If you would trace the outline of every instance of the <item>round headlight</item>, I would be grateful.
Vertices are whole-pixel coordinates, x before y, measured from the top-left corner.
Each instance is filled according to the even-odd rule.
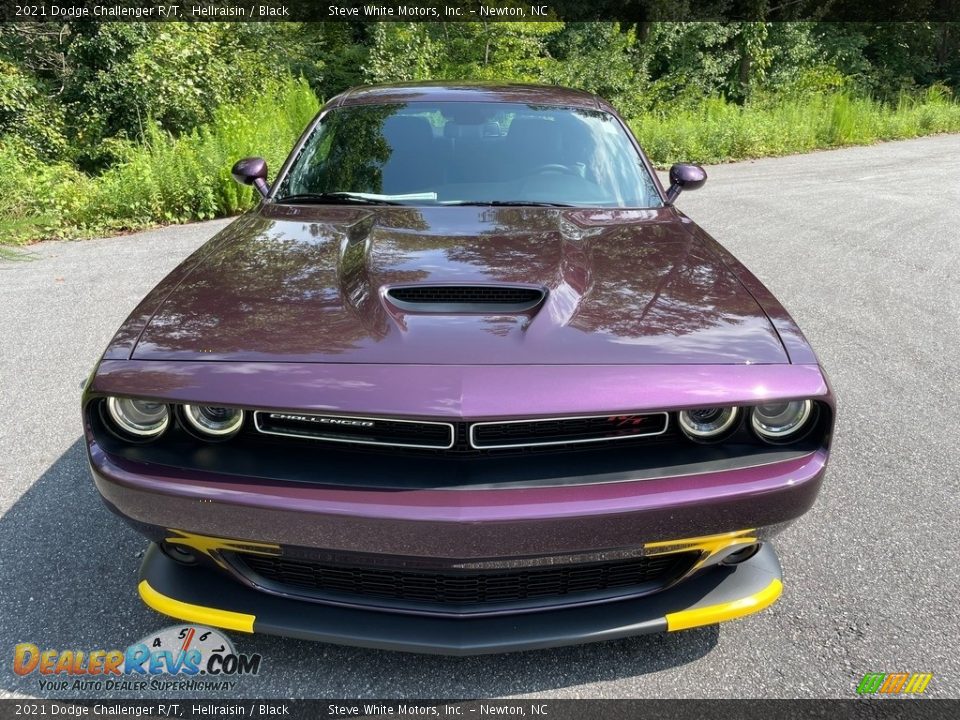
[[[699,441],[705,441],[718,440],[733,428],[739,416],[739,408],[732,407],[715,407],[681,411],[678,415],[679,424],[682,430],[689,438]]]
[[[169,420],[169,412],[166,405],[158,401],[113,397],[108,397],[107,402],[107,407],[110,417],[119,430],[127,434],[143,438],[159,436],[167,427]]]
[[[195,430],[204,435],[220,438],[224,438],[233,434],[239,430],[242,425],[245,413],[240,409],[216,406],[196,405],[183,405],[183,413],[187,421]]]
[[[801,400],[769,403],[754,407],[751,413],[751,424],[754,430],[762,439],[773,442],[782,442],[791,439],[803,430],[813,410],[813,404],[811,400]]]

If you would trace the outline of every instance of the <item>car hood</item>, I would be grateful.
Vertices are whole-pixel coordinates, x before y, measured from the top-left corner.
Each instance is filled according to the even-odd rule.
[[[651,210],[601,210],[504,207],[360,208],[267,205],[234,224],[171,290],[144,327],[132,355],[135,359],[428,364],[728,364],[789,362],[778,336],[754,298],[709,246],[692,235],[692,222],[671,208]],[[535,286],[547,291],[543,303],[526,312],[421,312],[398,308],[385,297],[386,288],[422,284]]]

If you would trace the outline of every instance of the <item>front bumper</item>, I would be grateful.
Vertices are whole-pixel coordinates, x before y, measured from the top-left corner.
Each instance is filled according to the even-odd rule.
[[[824,449],[777,463],[676,477],[550,487],[385,490],[263,481],[257,478],[204,473],[130,463],[105,453],[92,439],[88,445],[94,481],[107,504],[152,540],[162,540],[173,528],[210,537],[233,538],[326,551],[457,560],[522,557],[597,552],[672,539],[783,525],[802,515],[813,504],[825,473],[828,452]]]
[[[460,655],[521,651],[605,640],[709,625],[755,613],[773,603],[781,595],[781,567],[772,546],[765,543],[756,555],[736,566],[712,565],[671,588],[646,597],[541,612],[477,617],[450,617],[406,615],[367,609],[340,607],[285,598],[245,587],[202,565],[184,566],[170,559],[152,544],[146,554],[140,572],[139,592],[144,602],[155,610],[178,619],[244,632],[256,632],[339,644],[409,652]]]
[[[87,449],[94,480],[106,504],[152,540],[164,540],[173,529],[207,537],[230,538],[337,553],[418,558],[437,562],[518,558],[587,553],[754,528],[763,540],[772,528],[796,519],[811,507],[822,483],[829,453],[829,426],[821,446],[808,450],[772,449],[762,457],[717,459],[704,453],[648,465],[625,449],[598,452],[487,458],[480,462],[439,457],[389,459],[316,451],[299,453],[301,469],[279,468],[287,454],[280,448],[246,452],[241,443],[227,458],[210,447],[174,448],[166,459],[129,448],[111,450],[84,415]],[[103,361],[86,393],[157,397],[169,402],[211,403],[250,408],[288,408],[344,414],[466,420],[547,416],[609,412],[642,412],[712,404],[752,404],[760,397],[812,397],[832,407],[832,395],[818,365],[638,367],[514,366],[389,366],[235,363],[183,362]]]

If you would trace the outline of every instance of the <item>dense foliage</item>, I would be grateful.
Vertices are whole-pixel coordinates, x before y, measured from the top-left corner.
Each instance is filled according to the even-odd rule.
[[[250,193],[229,181],[229,164],[244,154],[263,154],[275,169],[322,99],[352,85],[378,81],[433,79],[487,79],[556,83],[584,88],[609,98],[626,116],[657,163],[679,160],[710,162],[960,129],[960,107],[952,98],[960,79],[960,28],[949,24],[687,23],[475,23],[221,23],[11,24],[0,26],[0,160],[17,178],[0,198],[0,243],[48,237],[71,237],[234,213],[250,202]]]

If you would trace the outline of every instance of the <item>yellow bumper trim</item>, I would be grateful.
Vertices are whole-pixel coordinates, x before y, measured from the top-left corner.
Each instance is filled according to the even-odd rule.
[[[666,614],[668,631],[674,631],[712,624],[741,617],[758,612],[774,603],[782,593],[782,582],[778,579],[774,579],[766,588],[752,595],[732,601],[704,607],[680,611]]]
[[[248,633],[253,633],[255,616],[247,614],[191,604],[164,595],[153,588],[145,579],[139,583],[138,590],[141,598],[146,605],[163,614],[182,620]]]

